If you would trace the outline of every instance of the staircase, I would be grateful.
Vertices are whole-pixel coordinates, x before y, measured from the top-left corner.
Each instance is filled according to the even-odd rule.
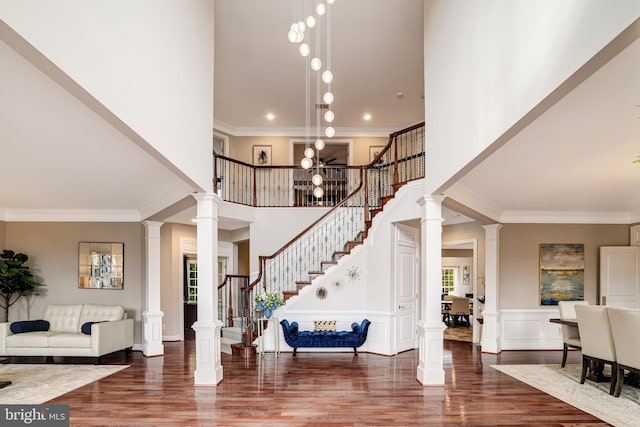
[[[283,295],[285,302],[290,298],[297,295],[304,287],[310,285],[317,278],[325,274],[327,270],[337,264],[341,258],[350,254],[352,250],[358,246],[363,244],[373,223],[373,218],[379,213],[383,211],[385,205],[395,197],[395,192],[393,195],[385,196],[381,198],[376,208],[370,210],[370,219],[364,221],[364,229],[357,235],[355,240],[347,241],[343,248],[333,252],[330,259],[320,262],[320,270],[307,272],[308,279],[296,281],[296,290],[284,291]],[[401,188],[405,183],[401,183],[397,187],[397,189]]]
[[[240,326],[230,326],[228,327],[222,327],[222,336],[220,341],[221,347],[221,353],[232,354],[232,346],[235,344],[241,344],[243,332]],[[235,319],[233,324],[235,325]]]
[[[223,333],[223,344],[231,347],[232,354],[239,352],[238,347],[250,348],[255,338],[252,316],[254,312],[253,303],[254,294],[261,291],[281,293],[285,302],[314,280],[322,276],[343,257],[349,254],[366,240],[375,216],[383,211],[385,205],[395,197],[395,193],[407,182],[424,177],[424,122],[390,135],[388,144],[370,164],[357,167],[347,167],[347,188],[356,188],[328,212],[270,256],[260,256],[258,277],[250,284],[242,289],[240,314],[242,321],[241,336],[238,340],[237,330],[230,326]],[[280,194],[283,188],[290,188],[290,185],[280,184],[279,178],[284,176],[285,182],[289,174],[286,167],[275,167],[272,174],[269,167],[260,167],[260,174],[252,165],[241,164],[223,156],[218,156],[214,154],[214,168],[217,179],[214,183],[214,191],[221,190],[225,200],[253,206],[265,206],[262,202],[271,198],[279,203],[283,200],[297,200],[293,195]],[[233,183],[244,183],[242,191],[235,191]],[[227,176],[226,171],[240,171],[238,176]],[[250,202],[248,197],[241,198],[235,194],[252,194]],[[271,187],[275,181],[277,191]],[[292,166],[293,172],[300,167]],[[353,173],[358,172],[359,178]]]

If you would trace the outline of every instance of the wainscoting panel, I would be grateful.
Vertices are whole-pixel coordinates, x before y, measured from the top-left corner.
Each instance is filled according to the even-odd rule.
[[[550,318],[559,318],[559,313],[557,307],[552,308],[536,309],[510,309],[501,311],[501,338],[502,350],[553,350],[562,349],[562,334],[560,325],[556,324],[550,323]]]

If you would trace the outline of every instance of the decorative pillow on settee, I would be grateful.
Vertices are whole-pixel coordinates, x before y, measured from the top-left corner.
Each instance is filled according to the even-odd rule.
[[[314,332],[327,331],[336,331],[336,321],[334,320],[314,320]]]
[[[15,334],[31,332],[36,331],[48,331],[50,326],[49,322],[45,320],[31,320],[27,321],[20,321],[11,323],[10,328],[11,332]]]
[[[91,335],[91,326],[95,323],[101,323],[106,321],[94,321],[92,322],[85,322],[81,327],[81,332],[86,335]]]

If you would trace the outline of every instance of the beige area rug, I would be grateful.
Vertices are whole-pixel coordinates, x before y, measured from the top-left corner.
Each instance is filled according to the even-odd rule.
[[[472,338],[473,330],[471,327],[447,327],[444,331],[443,338],[447,340],[452,340],[461,341],[472,342]]]
[[[565,402],[606,422],[615,426],[638,426],[640,418],[640,389],[624,384],[620,398],[609,395],[610,383],[597,383],[587,380],[584,384],[580,384],[581,365],[573,364],[562,368],[558,365],[492,365],[492,367]]]
[[[69,365],[47,364],[7,364],[0,366],[0,380],[10,380],[12,384],[0,390],[0,404],[41,404],[83,386],[113,374],[128,367],[130,365]]]

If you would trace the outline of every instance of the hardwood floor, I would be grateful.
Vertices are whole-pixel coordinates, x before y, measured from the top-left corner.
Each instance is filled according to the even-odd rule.
[[[470,342],[444,341],[446,386],[422,386],[416,381],[417,351],[408,351],[394,357],[363,353],[356,359],[351,353],[300,353],[294,360],[290,353],[269,354],[255,361],[222,354],[224,380],[216,387],[194,386],[195,342],[190,339],[184,342],[166,342],[164,357],[146,358],[136,351],[128,362],[131,367],[48,402],[54,404],[70,404],[71,426],[246,426],[263,425],[278,426],[456,426],[541,425],[549,426],[608,425],[598,419],[491,368],[491,364],[560,363],[562,351],[511,351],[496,355],[483,354]],[[121,352],[103,362],[120,364],[128,361]],[[580,363],[580,352],[571,352],[568,363]]]

